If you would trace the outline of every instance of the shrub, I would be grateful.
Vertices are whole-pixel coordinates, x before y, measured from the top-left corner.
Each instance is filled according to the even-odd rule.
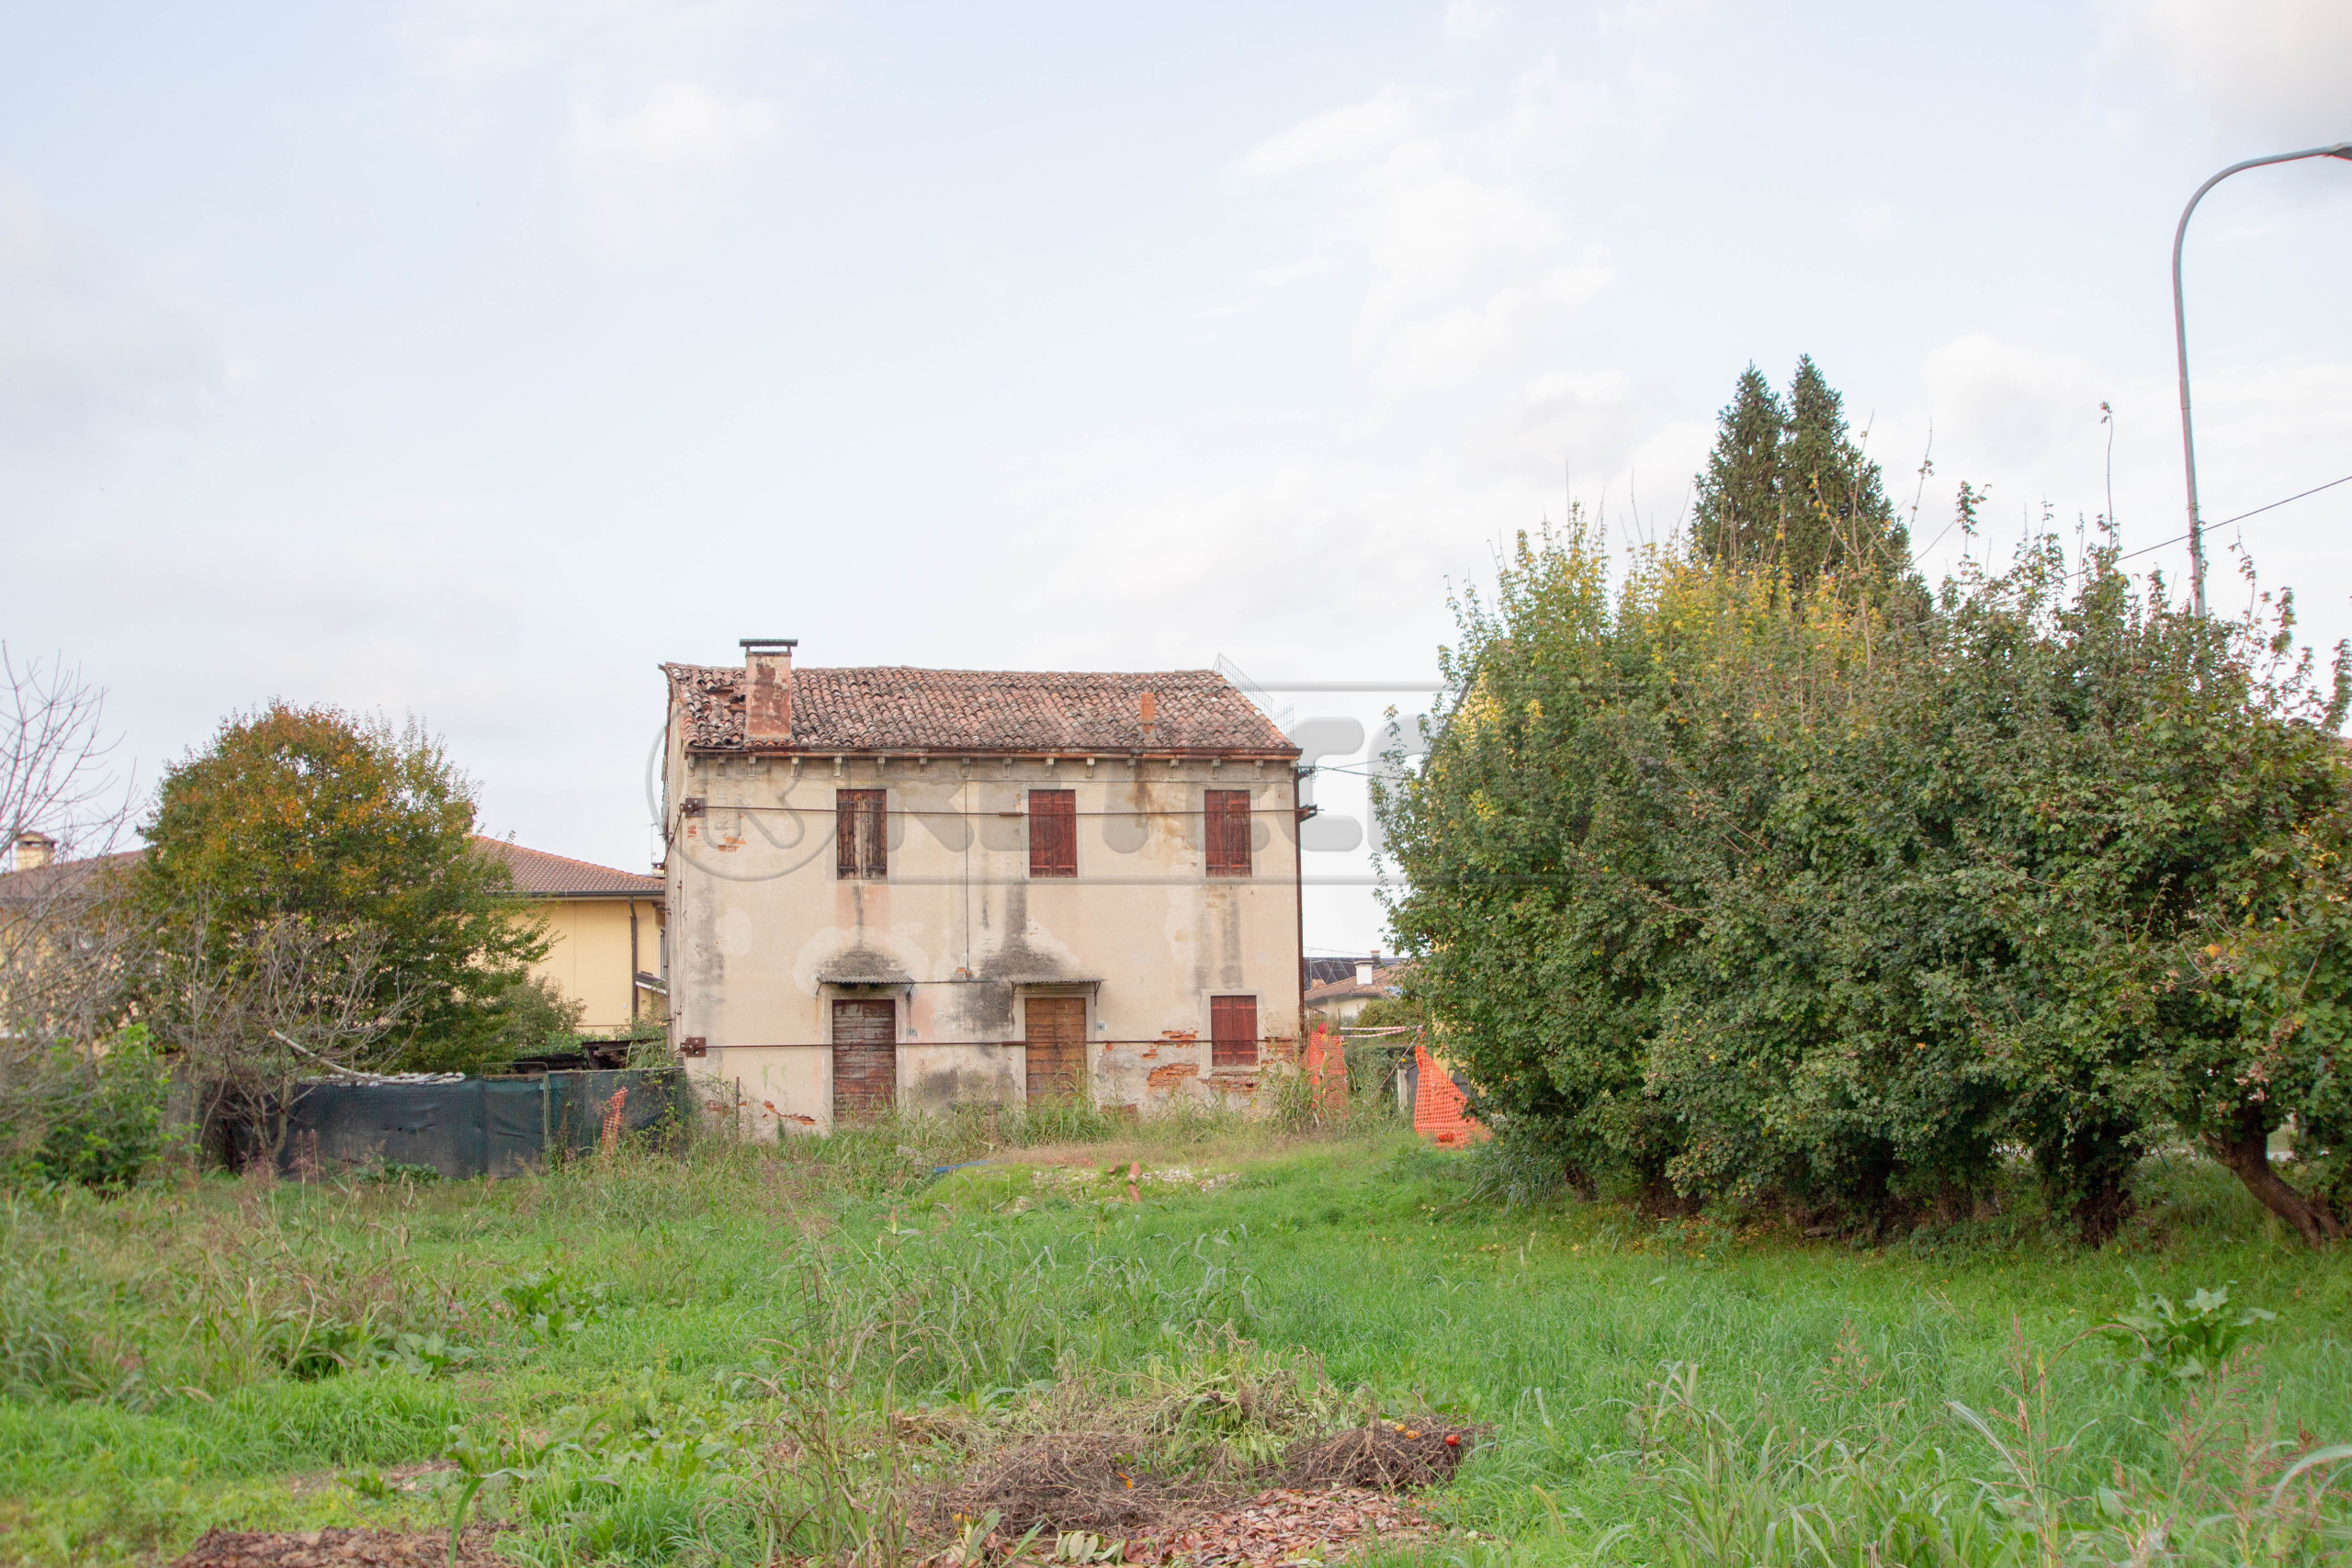
[[[144,1024],[132,1024],[119,1032],[103,1053],[92,1054],[73,1043],[51,1046],[29,1092],[8,1096],[21,1123],[0,1131],[0,1178],[12,1184],[74,1183],[103,1189],[134,1182],[162,1152],[166,1141],[164,1116],[170,1071],[154,1048]]]

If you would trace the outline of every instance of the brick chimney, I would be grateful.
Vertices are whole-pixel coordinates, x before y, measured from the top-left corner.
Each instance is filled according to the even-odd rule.
[[[28,870],[51,864],[54,859],[56,844],[52,838],[36,829],[26,829],[16,836],[12,844],[12,868],[18,871]]]
[[[745,650],[745,740],[753,749],[788,746],[792,733],[792,653],[797,638],[744,638],[740,644]]]

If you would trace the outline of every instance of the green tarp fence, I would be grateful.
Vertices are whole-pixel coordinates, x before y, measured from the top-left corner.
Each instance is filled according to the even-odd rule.
[[[432,1168],[445,1178],[512,1177],[538,1169],[553,1151],[560,1156],[594,1151],[601,1141],[604,1121],[617,1094],[621,1134],[683,1138],[692,1122],[693,1103],[682,1069],[560,1071],[531,1077],[475,1077],[433,1084],[312,1083],[303,1086],[290,1111],[284,1165],[289,1172],[308,1163],[326,1171],[388,1163]]]

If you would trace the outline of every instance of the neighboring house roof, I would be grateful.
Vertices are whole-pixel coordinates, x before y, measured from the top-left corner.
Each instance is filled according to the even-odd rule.
[[[632,873],[526,848],[476,834],[474,840],[477,852],[503,860],[509,868],[517,895],[537,897],[572,898],[617,897],[661,899],[665,887],[662,877]]]
[[[662,877],[631,873],[517,846],[481,835],[472,836],[476,852],[503,860],[510,869],[516,895],[533,897],[630,897],[661,899],[665,886]],[[56,891],[100,868],[127,869],[145,855],[142,849],[0,874],[0,907],[22,906],[53,895]]]
[[[1376,969],[1368,982],[1358,982],[1351,974],[1347,978],[1315,987],[1305,992],[1304,1001],[1309,1008],[1353,998],[1386,998],[1397,996],[1409,965],[1399,964]]]
[[[1265,715],[1237,688],[1214,671],[1130,672],[997,671],[875,667],[792,670],[790,751],[899,751],[1238,753],[1290,759],[1299,752]],[[746,751],[741,667],[665,664],[674,701],[684,710],[686,749],[697,752]],[[1145,694],[1154,697],[1155,721],[1147,732],[1140,715]]]
[[[0,872],[0,908],[25,908],[55,897],[96,872],[127,870],[140,859],[144,851],[131,851],[57,862],[35,867]]]

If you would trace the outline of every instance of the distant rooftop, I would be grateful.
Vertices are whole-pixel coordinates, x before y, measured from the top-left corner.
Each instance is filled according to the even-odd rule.
[[[503,860],[509,868],[516,894],[543,897],[635,897],[660,899],[665,890],[662,877],[632,873],[526,848],[477,834],[473,839],[478,852]]]
[[[621,897],[661,899],[665,886],[661,876],[632,873],[526,848],[481,835],[472,836],[476,852],[502,860],[508,865],[517,895],[544,898]],[[103,867],[126,872],[146,853],[141,849],[79,860],[62,861],[23,870],[0,873],[0,908],[50,897]]]

